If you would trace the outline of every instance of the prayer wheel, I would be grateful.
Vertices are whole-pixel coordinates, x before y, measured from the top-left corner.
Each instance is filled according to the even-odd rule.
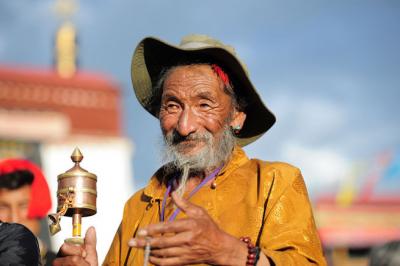
[[[72,223],[73,227],[72,232],[72,238],[65,239],[65,242],[76,244],[83,244],[83,240],[81,237],[81,233],[82,217],[90,216],[96,214],[97,210],[96,208],[97,190],[96,191],[97,176],[80,167],[83,156],[79,149],[76,147],[71,156],[71,158],[75,165],[64,173],[58,175],[58,184],[57,197],[58,201],[57,208],[57,213],[48,215],[48,216],[52,223],[49,227],[52,236],[61,230],[60,223],[61,217],[64,216],[72,217]]]

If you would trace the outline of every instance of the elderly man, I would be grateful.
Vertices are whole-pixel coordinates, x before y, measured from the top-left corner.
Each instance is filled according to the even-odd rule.
[[[299,170],[288,164],[249,159],[241,147],[253,142],[263,135],[275,122],[275,117],[265,106],[250,81],[244,66],[237,57],[232,48],[206,36],[192,35],[183,39],[181,46],[174,46],[154,38],[146,38],[140,42],[135,51],[132,60],[132,81],[137,98],[145,109],[159,119],[165,142],[164,153],[168,162],[154,174],[147,187],[139,191],[129,199],[125,206],[123,218],[103,265],[141,265],[145,264],[166,265],[208,264],[217,265],[326,265],[323,256],[304,182]],[[65,257],[58,259],[53,265],[73,264],[97,265],[95,246],[96,237],[93,228],[87,231],[84,247],[75,247],[64,244],[60,250]]]

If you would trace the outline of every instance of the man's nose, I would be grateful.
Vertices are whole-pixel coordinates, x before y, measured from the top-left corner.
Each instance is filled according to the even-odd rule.
[[[10,214],[11,220],[11,222],[16,223],[20,223],[22,221],[20,211],[16,209],[12,209]]]
[[[184,108],[180,115],[176,129],[177,132],[182,136],[187,136],[197,131],[198,127],[198,118],[189,107],[185,108]]]

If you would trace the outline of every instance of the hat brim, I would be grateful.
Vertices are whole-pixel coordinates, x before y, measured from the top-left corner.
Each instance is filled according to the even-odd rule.
[[[244,146],[253,142],[261,136],[272,127],[276,120],[274,114],[265,106],[256,90],[252,84],[244,68],[238,59],[230,52],[222,47],[211,46],[209,47],[182,49],[181,47],[175,46],[153,37],[147,37],[138,44],[133,54],[131,68],[131,75],[134,91],[139,102],[148,112],[157,117],[156,112],[151,108],[149,104],[154,93],[153,88],[162,71],[169,66],[173,66],[182,61],[192,60],[196,63],[196,59],[206,62],[218,64],[226,71],[231,81],[234,90],[238,97],[245,99],[246,105],[244,111],[246,114],[246,120],[239,134],[235,136],[239,145]]]

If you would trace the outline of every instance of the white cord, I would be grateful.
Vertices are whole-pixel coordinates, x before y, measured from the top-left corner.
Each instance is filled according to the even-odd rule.
[[[151,239],[150,237],[146,237],[146,244],[144,252],[144,262],[143,266],[147,266],[149,261],[151,247],[150,246],[150,239]]]

